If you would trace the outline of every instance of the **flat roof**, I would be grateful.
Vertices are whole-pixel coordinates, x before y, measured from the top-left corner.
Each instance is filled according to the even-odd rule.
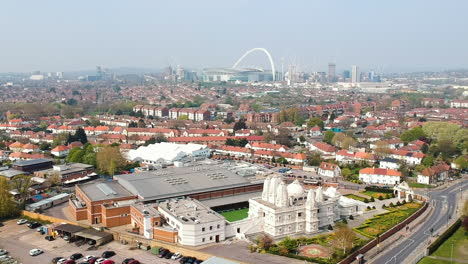
[[[135,196],[131,193],[116,181],[102,181],[100,182],[90,182],[77,185],[87,197],[92,201],[96,201],[112,199]]]
[[[0,171],[0,176],[3,176],[9,178],[13,178],[13,177],[18,175],[25,174],[25,172],[13,169],[8,169],[6,170]]]
[[[158,209],[164,211],[168,214],[183,221],[187,224],[209,223],[210,222],[224,220],[225,218],[212,210],[198,201],[197,200],[188,198],[188,199],[173,200],[169,200],[162,202],[158,204]]]
[[[52,162],[52,159],[34,159],[30,160],[25,160],[17,161],[12,164],[14,166],[25,166],[38,164],[48,162]]]
[[[69,194],[67,193],[62,193],[55,196],[45,199],[42,200],[38,202],[31,204],[27,205],[27,207],[32,208],[36,208],[48,203],[51,202],[62,199],[62,198],[69,197]]]
[[[92,165],[83,164],[77,163],[78,164],[74,164],[62,165],[67,167],[65,168],[67,169],[58,170],[54,169],[55,165],[53,168],[37,171],[39,173],[46,174],[58,172],[60,175],[78,172],[81,172],[93,167]]]
[[[113,239],[113,235],[110,233],[99,231],[92,228],[87,228],[89,229],[84,229],[80,231],[75,233],[74,235],[90,239],[97,241],[104,240],[109,240],[109,241]]]
[[[53,228],[54,230],[58,230],[64,232],[70,233],[73,234],[83,230],[84,228],[80,226],[69,224],[62,224]]]
[[[119,175],[113,177],[125,188],[133,194],[139,196],[141,200],[148,201],[188,195],[195,193],[207,192],[230,188],[249,186],[255,183],[251,182],[232,166],[225,164],[211,164],[207,165],[199,165],[188,167],[162,169],[162,170]]]

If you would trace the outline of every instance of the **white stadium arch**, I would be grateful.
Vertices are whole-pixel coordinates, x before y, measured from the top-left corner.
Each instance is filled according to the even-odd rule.
[[[250,50],[249,50],[236,61],[232,68],[236,68],[239,64],[246,56],[255,51],[261,51],[266,54],[269,60],[271,67],[273,81],[276,81],[275,75],[276,75],[275,67],[273,59],[270,53],[264,48],[254,48]]]

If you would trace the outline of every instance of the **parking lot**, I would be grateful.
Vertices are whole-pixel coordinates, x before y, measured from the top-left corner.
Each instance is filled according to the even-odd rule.
[[[78,253],[82,253],[84,256],[89,255],[100,256],[103,251],[110,250],[114,251],[118,254],[110,258],[119,264],[126,258],[134,258],[145,264],[153,263],[160,264],[173,264],[179,261],[173,260],[161,259],[147,251],[136,249],[132,249],[127,245],[123,245],[115,241],[109,243],[99,247],[99,250],[87,250],[89,245],[76,246],[74,243],[69,243],[60,238],[53,241],[49,241],[45,240],[44,235],[42,235],[34,229],[30,229],[27,225],[17,225],[15,220],[5,221],[3,227],[0,227],[0,247],[7,250],[9,255],[19,260],[24,264],[49,264],[54,257],[64,257],[68,258],[71,254]],[[29,251],[34,248],[43,249],[44,253],[35,257],[29,256]]]

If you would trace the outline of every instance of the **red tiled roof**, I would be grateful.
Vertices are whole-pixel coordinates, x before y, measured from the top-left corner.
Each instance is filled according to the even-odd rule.
[[[338,165],[331,163],[323,162],[320,164],[320,168],[323,170],[329,170],[334,171],[338,166]]]
[[[68,147],[63,145],[60,145],[56,147],[51,150],[51,152],[62,152],[68,150]]]
[[[399,172],[395,170],[390,169],[374,168],[364,168],[359,171],[360,174],[367,174],[378,175],[397,176],[401,177],[402,176],[401,172]]]
[[[336,148],[334,146],[327,144],[323,142],[317,142],[313,143],[314,146],[319,149],[325,152],[336,152]]]

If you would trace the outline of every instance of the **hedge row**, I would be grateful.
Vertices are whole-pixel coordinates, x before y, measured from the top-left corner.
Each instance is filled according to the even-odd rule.
[[[462,221],[459,219],[450,227],[440,236],[428,247],[429,253],[429,255],[435,252],[448,238],[454,234],[461,225]]]
[[[393,193],[393,189],[387,188],[375,187],[371,187],[369,186],[364,188],[366,189],[364,190],[369,191],[385,193]]]

